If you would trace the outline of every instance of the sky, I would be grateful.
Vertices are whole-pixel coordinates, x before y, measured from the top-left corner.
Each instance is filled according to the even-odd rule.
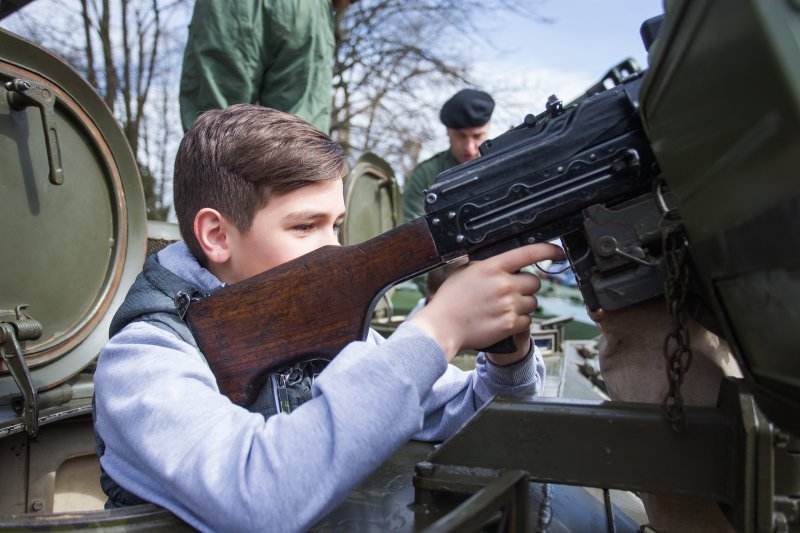
[[[523,0],[519,5],[533,5],[540,16],[552,19],[550,23],[537,22],[524,16],[502,13],[476,21],[478,34],[463,35],[461,41],[451,45],[461,47],[472,66],[472,76],[478,87],[491,93],[496,102],[490,137],[495,137],[521,122],[526,114],[543,112],[548,95],[555,94],[566,104],[597,82],[612,67],[630,56],[644,69],[647,64],[647,56],[639,34],[639,29],[643,21],[663,12],[663,0]],[[447,148],[447,139],[442,126],[442,136],[423,146],[421,160]],[[424,100],[436,110],[453,92],[452,87],[439,94],[425,95]],[[47,3],[35,2],[25,9],[33,11],[37,6],[44,9]],[[77,8],[78,0],[66,0],[66,4]],[[430,119],[438,123],[436,116],[432,113]]]
[[[663,0],[523,0],[518,5],[531,5],[539,15],[553,21],[549,23],[538,22],[526,17],[505,12],[475,21],[479,35],[464,35],[462,42],[452,45],[462,47],[471,60],[473,77],[478,87],[491,93],[497,102],[490,136],[495,137],[510,127],[520,123],[526,114],[541,112],[549,95],[556,94],[565,103],[575,98],[600,79],[610,68],[630,56],[643,68],[647,65],[646,53],[639,34],[639,27],[645,19],[663,13]],[[435,109],[451,95],[452,88],[441,94],[429,95],[426,99]],[[446,137],[442,136],[441,142],[424,147],[422,156],[431,155],[447,147]],[[35,7],[45,8],[47,3],[35,2],[25,9],[33,13]],[[67,0],[65,5],[73,5],[77,10],[77,0]]]
[[[663,0],[545,0],[537,8],[539,14],[553,20],[553,23],[539,23],[523,17],[506,15],[479,22],[479,29],[491,44],[473,38],[467,40],[473,60],[474,76],[482,88],[494,96],[497,103],[492,123],[492,137],[521,122],[526,114],[543,112],[547,97],[554,93],[566,103],[578,96],[595,83],[611,68],[630,56],[644,69],[647,65],[647,55],[639,33],[639,28],[644,20],[663,13]]]

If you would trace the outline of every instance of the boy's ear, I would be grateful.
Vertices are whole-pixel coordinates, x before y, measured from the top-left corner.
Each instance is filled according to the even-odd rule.
[[[208,208],[203,208],[196,215],[194,221],[194,234],[200,246],[210,263],[221,264],[227,262],[230,257],[229,239],[227,233],[229,225],[223,215],[214,209]]]

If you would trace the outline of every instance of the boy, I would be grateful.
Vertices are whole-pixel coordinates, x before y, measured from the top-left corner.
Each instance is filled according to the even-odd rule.
[[[95,376],[95,426],[103,474],[101,480],[111,507],[149,501],[169,509],[196,528],[204,530],[303,530],[309,528],[411,437],[438,441],[450,435],[494,394],[535,394],[543,388],[544,366],[527,333],[540,281],[533,275],[516,273],[524,265],[561,255],[558,248],[548,245],[527,246],[466,267],[443,285],[434,301],[385,340],[372,331],[367,342],[352,342],[330,364],[308,363],[269,377],[254,404],[242,409],[220,394],[214,378],[176,306],[176,294],[208,293],[224,284],[235,283],[322,246],[337,244],[337,231],[345,213],[342,184],[346,166],[341,148],[318,130],[293,116],[264,107],[243,104],[202,114],[183,139],[176,158],[174,190],[175,205],[183,240],[151,257],[111,324],[112,337],[100,356]],[[518,353],[503,355],[479,355],[475,372],[463,372],[447,364],[459,349],[490,345],[511,334],[517,339]],[[290,395],[292,411],[278,414],[278,391]]]

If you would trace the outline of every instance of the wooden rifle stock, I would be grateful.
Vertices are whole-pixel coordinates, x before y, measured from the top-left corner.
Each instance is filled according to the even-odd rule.
[[[327,246],[244,281],[223,288],[189,306],[187,318],[200,348],[216,377],[220,390],[235,403],[243,405],[252,401],[267,373],[309,359],[331,359],[349,343],[366,337],[373,306],[385,288],[443,264],[423,216],[360,244],[348,246]]]

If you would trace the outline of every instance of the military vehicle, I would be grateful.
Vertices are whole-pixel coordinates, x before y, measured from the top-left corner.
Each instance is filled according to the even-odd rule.
[[[800,5],[790,0],[671,1],[636,99],[643,126],[686,229],[694,277],[699,281],[711,319],[732,346],[745,378],[726,383],[716,408],[687,408],[689,430],[677,433],[665,419],[660,405],[578,401],[555,398],[496,398],[459,432],[440,446],[410,442],[314,529],[318,531],[380,530],[634,531],[645,523],[637,491],[714,499],[736,531],[788,531],[800,528],[800,360],[792,343],[800,314],[800,216],[800,186],[796,174],[800,128]],[[109,320],[140,268],[148,249],[175,239],[174,227],[148,224],[135,159],[109,110],[84,80],[54,55],[6,31],[0,31],[0,143],[3,244],[0,266],[0,527],[16,529],[185,529],[178,517],[151,504],[104,511],[91,422],[92,364],[106,338]],[[385,168],[368,157],[361,165],[376,194],[396,195]],[[6,14],[25,2],[1,2],[0,13]]]

